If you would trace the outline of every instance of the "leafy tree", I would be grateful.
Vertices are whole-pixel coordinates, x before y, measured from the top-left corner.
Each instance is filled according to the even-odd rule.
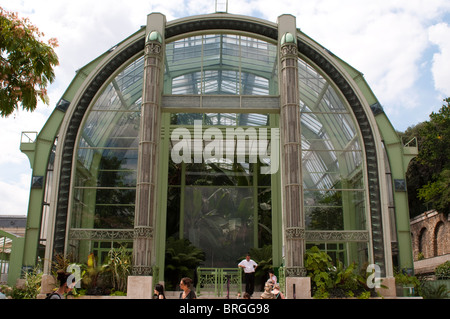
[[[450,97],[444,100],[445,103],[438,112],[433,112],[430,116],[430,120],[422,123],[415,129],[407,130],[406,135],[412,132],[418,133],[419,138],[418,141],[419,153],[417,157],[411,161],[406,175],[408,185],[409,205],[411,209],[411,217],[415,216],[421,213],[425,210],[425,205],[429,205],[439,211],[448,214],[450,210],[450,149],[448,146],[450,139]]]
[[[47,86],[54,81],[55,76],[53,68],[58,64],[58,58],[54,50],[57,45],[57,41],[54,37],[45,44],[41,39],[44,35],[37,27],[32,24],[28,18],[18,18],[17,13],[9,12],[0,7],[0,116],[5,117],[10,116],[21,104],[23,110],[34,111],[37,105],[38,99],[47,104],[48,104]]]

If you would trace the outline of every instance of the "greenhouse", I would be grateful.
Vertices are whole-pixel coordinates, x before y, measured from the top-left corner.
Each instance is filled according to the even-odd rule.
[[[34,266],[38,260],[44,261],[44,272],[50,273],[51,261],[61,255],[70,256],[82,264],[92,254],[100,265],[113,247],[123,247],[133,253],[132,275],[160,282],[170,282],[171,267],[167,267],[167,245],[182,239],[201,251],[204,257],[201,267],[232,269],[249,250],[270,248],[273,268],[284,268],[287,287],[305,277],[304,254],[309,247],[316,246],[331,256],[334,262],[378,265],[383,278],[393,277],[393,268],[413,269],[405,173],[408,163],[418,150],[400,140],[362,74],[301,31],[293,15],[281,15],[276,22],[225,13],[216,13],[167,21],[162,13],[150,13],[145,26],[79,70],[41,131],[34,138],[22,140],[21,149],[29,157],[33,172],[23,262],[23,268]]]

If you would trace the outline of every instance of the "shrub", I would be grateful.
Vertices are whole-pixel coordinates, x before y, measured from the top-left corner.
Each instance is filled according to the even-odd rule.
[[[334,267],[330,256],[324,252],[320,251],[315,245],[305,253],[305,267],[307,271],[307,275],[311,277],[313,297],[317,299],[330,298],[336,298],[357,297],[361,299],[365,299],[376,294],[374,290],[367,287],[365,277],[357,273],[357,264],[353,263],[346,268],[341,261]]]
[[[109,270],[111,274],[111,279],[114,290],[125,292],[127,288],[127,279],[130,274],[131,267],[132,263],[132,255],[130,251],[123,246],[119,248],[114,248],[109,251],[108,255],[109,259],[108,264],[104,266],[104,270]]]
[[[450,260],[436,267],[435,272],[436,278],[439,279],[450,279]]]

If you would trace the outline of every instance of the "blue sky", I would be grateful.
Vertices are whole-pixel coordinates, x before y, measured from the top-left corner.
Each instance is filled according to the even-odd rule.
[[[428,120],[430,112],[439,110],[445,97],[450,96],[450,1],[446,0],[318,0],[314,1],[308,0],[228,0],[228,12],[232,14],[248,15],[276,22],[278,15],[289,13],[296,16],[298,28],[361,72],[379,100],[395,129],[403,131],[410,126]],[[168,21],[187,16],[211,13],[215,10],[215,0],[166,0],[162,1],[146,0],[81,0],[77,1],[57,0],[0,0],[0,6],[7,10],[18,12],[20,17],[28,17],[48,38],[55,37],[60,41],[57,52],[61,64],[56,68],[56,81],[49,87],[50,105],[39,105],[34,113],[19,111],[8,118],[0,118],[0,215],[26,215],[31,177],[31,170],[27,157],[19,151],[21,131],[40,131],[51,112],[74,76],[77,70],[146,24],[147,13],[158,12],[165,14]]]

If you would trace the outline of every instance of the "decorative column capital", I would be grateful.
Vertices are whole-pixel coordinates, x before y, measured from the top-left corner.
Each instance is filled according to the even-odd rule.
[[[147,41],[145,47],[145,54],[148,55],[161,55],[162,51],[162,45],[160,42],[156,41]]]
[[[297,58],[298,52],[297,46],[295,43],[289,42],[281,45],[280,52],[281,53],[280,55],[282,59],[291,58]]]

